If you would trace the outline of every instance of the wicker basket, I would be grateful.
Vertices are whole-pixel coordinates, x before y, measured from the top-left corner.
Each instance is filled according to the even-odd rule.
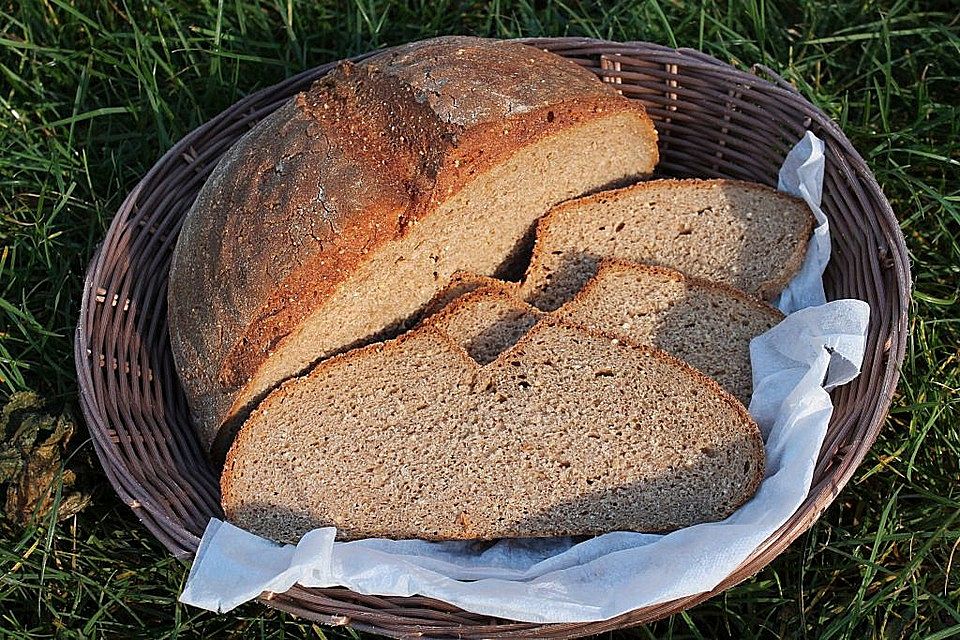
[[[474,638],[569,638],[640,624],[684,610],[736,584],[763,568],[816,520],[854,473],[884,422],[904,357],[910,277],[904,240],[889,205],[871,173],[839,128],[775,74],[760,66],[748,75],[702,53],[642,43],[615,43],[582,39],[542,39],[525,41],[576,61],[645,104],[659,131],[662,172],[666,175],[739,178],[775,185],[780,164],[789,148],[808,128],[825,141],[827,154],[822,206],[831,223],[833,255],[824,278],[828,299],[851,297],[868,301],[873,309],[861,377],[831,393],[835,408],[807,499],[797,513],[712,592],[640,609],[602,623],[542,625],[516,622],[472,614],[428,598],[363,596],[342,588],[308,589],[297,586],[285,593],[261,596],[263,603],[321,623],[371,630],[393,637]],[[183,218],[203,182],[227,148],[259,120],[332,68],[330,63],[253,94],[189,134],[161,158],[124,201],[87,273],[75,345],[81,402],[99,458],[116,491],[157,538],[178,558],[190,559],[210,517],[221,517],[217,471],[208,464],[189,421],[187,408],[172,361],[166,325],[166,285],[170,257]]]

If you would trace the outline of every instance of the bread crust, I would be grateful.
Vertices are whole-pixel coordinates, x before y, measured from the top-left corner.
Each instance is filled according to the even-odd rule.
[[[206,447],[211,445],[224,423],[237,415],[247,401],[246,391],[255,372],[355,269],[386,243],[404,237],[411,228],[474,178],[523,147],[579,123],[623,111],[646,115],[641,104],[623,97],[576,63],[525,45],[466,37],[448,37],[397,47],[356,64],[344,63],[260,123],[227,151],[201,191],[183,225],[172,260],[168,292],[168,311],[172,351],[191,409]],[[656,134],[650,122],[648,136],[638,142],[656,151]]]

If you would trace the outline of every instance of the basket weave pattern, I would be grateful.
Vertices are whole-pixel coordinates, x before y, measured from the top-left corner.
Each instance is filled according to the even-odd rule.
[[[362,596],[341,588],[309,589],[296,586],[284,594],[264,594],[262,602],[322,623],[351,626],[396,637],[475,638],[569,638],[640,624],[684,610],[742,581],[765,566],[815,521],[853,474],[883,425],[904,355],[910,277],[905,245],[896,220],[870,171],[838,127],[769,69],[755,66],[753,74],[741,72],[702,53],[643,43],[614,43],[582,39],[538,39],[525,42],[571,58],[645,105],[660,134],[661,170],[665,175],[737,178],[775,185],[782,158],[808,128],[827,143],[822,208],[830,219],[833,251],[824,280],[828,299],[856,297],[871,304],[871,319],[861,376],[831,394],[835,407],[808,497],[797,513],[712,592],[641,609],[600,623],[542,625],[495,619],[469,613],[430,598]],[[166,325],[166,288],[170,259],[180,226],[200,187],[226,149],[266,115],[334,67],[329,63],[247,97],[188,135],[162,157],[123,202],[88,270],[75,343],[81,404],[99,457],[113,487],[153,534],[177,557],[190,559],[210,517],[221,517],[218,477],[201,450],[172,361]]]

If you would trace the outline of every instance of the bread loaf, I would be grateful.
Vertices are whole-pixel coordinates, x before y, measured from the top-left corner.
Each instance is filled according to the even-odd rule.
[[[576,63],[518,43],[448,36],[391,49],[357,64],[344,64],[270,115],[229,149],[203,187],[184,222],[172,260],[168,294],[170,338],[175,362],[204,445],[222,453],[247,410],[282,380],[306,370],[319,359],[401,328],[459,268],[491,276],[512,258],[537,219],[553,204],[612,183],[634,180],[652,171],[657,159],[656,133],[641,104],[623,97]]]
[[[803,201],[759,184],[729,180],[656,180],[580,198],[555,207],[538,223],[533,258],[523,284],[523,297],[541,309],[554,310],[572,297],[595,274],[600,258],[611,257],[670,267],[687,274],[726,284],[768,300],[778,295],[801,266],[813,225],[812,213]]]
[[[764,451],[758,428],[739,402],[693,369],[662,352],[545,319],[491,363],[481,367],[454,342],[428,324],[387,343],[370,345],[324,361],[303,377],[286,382],[263,401],[244,424],[230,450],[221,482],[226,517],[240,527],[277,541],[294,542],[314,527],[334,525],[341,539],[372,537],[437,539],[475,539],[592,534],[615,530],[664,531],[727,516],[753,494],[763,475]]]

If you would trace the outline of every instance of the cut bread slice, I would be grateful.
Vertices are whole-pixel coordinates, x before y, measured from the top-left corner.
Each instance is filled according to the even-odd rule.
[[[519,285],[518,283],[499,279],[491,276],[484,276],[468,271],[457,271],[451,277],[449,281],[425,306],[421,315],[422,321],[446,308],[450,303],[464,295],[481,288],[491,287],[505,291],[512,291],[514,295],[518,295],[515,290]]]
[[[752,374],[749,350],[750,340],[771,328],[783,319],[783,314],[777,309],[730,286],[687,276],[673,269],[606,259],[600,262],[598,272],[575,297],[554,313],[558,319],[605,332],[659,348],[679,358],[714,380],[745,404],[749,404],[752,388]]]
[[[462,295],[438,313],[427,318],[423,322],[439,330],[458,343],[477,363],[486,364],[496,359],[498,355],[512,346],[535,325],[542,313],[516,296],[516,284],[487,278],[469,281],[480,286]]]
[[[339,538],[482,539],[593,534],[616,530],[664,531],[726,517],[754,493],[763,475],[764,451],[758,428],[738,401],[692,368],[658,350],[544,319],[493,362],[481,368],[456,344],[432,326],[423,326],[391,342],[374,344],[322,362],[307,375],[281,385],[250,415],[230,450],[221,483],[226,518],[249,531],[278,541],[295,542],[306,532],[320,526],[337,526]]]
[[[554,310],[568,300],[595,274],[600,258],[612,257],[670,267],[690,275],[720,282],[765,299],[775,298],[801,266],[813,225],[813,217],[805,202],[762,185],[730,180],[655,180],[575,199],[551,209],[538,223],[533,257],[522,287],[524,298],[543,310]]]
[[[747,405],[752,392],[752,374],[749,351],[749,341],[783,320],[783,314],[773,306],[726,285],[688,276],[672,269],[607,258],[600,261],[596,275],[569,301],[550,315],[559,320],[662,349],[697,369]],[[457,298],[440,312],[425,320],[461,344],[473,358],[482,363],[491,361],[517,341],[544,314],[520,299],[515,283],[464,275],[457,282],[475,285],[473,290]]]

